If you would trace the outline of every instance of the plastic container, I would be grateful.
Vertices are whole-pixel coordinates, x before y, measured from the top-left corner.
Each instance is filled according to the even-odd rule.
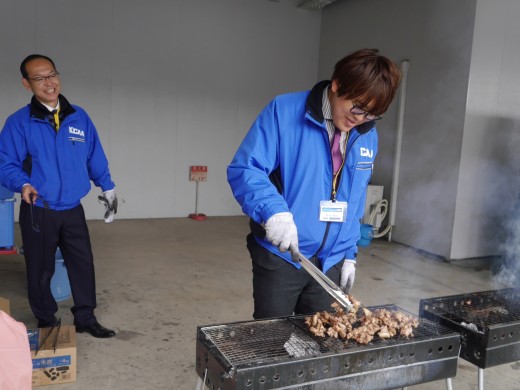
[[[367,224],[361,224],[360,227],[361,238],[358,240],[357,245],[360,246],[364,247],[369,246],[373,237],[373,225]]]
[[[10,199],[14,197],[14,193],[6,188],[0,185],[0,200],[3,200]]]
[[[55,272],[51,280],[51,291],[54,298],[57,302],[66,300],[71,297],[71,290],[70,283],[68,277],[67,271],[60,249],[58,248],[55,258]]]
[[[14,246],[14,204],[15,200],[13,197],[12,199],[0,200],[0,248],[10,248]]]

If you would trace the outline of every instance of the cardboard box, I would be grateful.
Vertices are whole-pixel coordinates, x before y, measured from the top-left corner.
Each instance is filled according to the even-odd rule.
[[[0,297],[0,310],[4,311],[5,312],[10,315],[10,304],[8,299]]]
[[[59,334],[56,339],[58,327],[54,328],[51,334],[46,338],[52,328],[41,328],[33,330],[28,330],[28,334],[33,367],[32,376],[32,387],[48,385],[76,382],[76,334],[74,326],[60,326]],[[56,340],[56,349],[54,352],[54,344]],[[44,343],[38,351],[37,350],[42,343]]]

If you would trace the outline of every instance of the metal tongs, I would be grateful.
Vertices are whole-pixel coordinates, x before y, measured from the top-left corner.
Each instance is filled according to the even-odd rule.
[[[54,337],[54,338],[52,346],[55,354],[58,342],[58,337],[60,332],[61,326],[61,319],[60,317],[57,321],[51,328],[44,339],[39,346],[35,353],[35,357],[43,346],[47,341],[49,337],[53,332],[57,327],[57,331]]]
[[[34,209],[33,198],[34,194],[32,193],[29,194],[30,203],[30,207],[31,221],[32,228],[36,233],[40,232],[40,229],[36,221]]]
[[[353,305],[342,290],[335,283],[316,267],[313,263],[300,253],[298,253],[298,261],[302,266],[326,291],[329,294],[342,306],[349,312],[353,306]]]

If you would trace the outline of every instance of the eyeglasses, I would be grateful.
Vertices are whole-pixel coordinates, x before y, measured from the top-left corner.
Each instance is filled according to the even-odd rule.
[[[42,76],[32,77],[28,77],[26,78],[37,83],[41,83],[45,81],[54,81],[59,76],[59,72],[54,72],[46,76]]]
[[[353,107],[349,111],[355,115],[364,115],[367,120],[378,120],[382,119],[382,116],[380,115],[369,114],[368,112],[360,108],[355,105],[353,105]]]

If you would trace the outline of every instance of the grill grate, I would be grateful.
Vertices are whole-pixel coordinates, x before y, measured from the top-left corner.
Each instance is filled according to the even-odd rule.
[[[312,336],[305,323],[305,316],[297,316],[197,327],[196,370],[199,376],[210,389],[231,390],[259,390],[304,388],[310,390],[327,390],[341,388],[362,388],[368,390],[394,389],[431,381],[455,377],[460,346],[460,335],[441,325],[427,319],[422,319],[393,305],[371,306],[370,310],[383,309],[400,311],[419,320],[419,327],[414,330],[415,338],[406,338],[402,336],[390,339],[374,338],[368,345],[360,345],[350,339],[346,342],[333,338]]]
[[[520,359],[520,288],[507,288],[506,289],[494,290],[455,295],[435,298],[421,299],[420,304],[420,316],[439,323],[461,334],[461,346],[460,357],[476,365],[481,368],[485,368],[511,362]]]
[[[306,316],[295,316],[279,319],[245,322],[205,327],[201,329],[206,339],[214,345],[232,367],[251,364],[259,365],[268,360],[283,360],[298,357],[332,353],[355,351],[382,346],[387,346],[425,340],[435,337],[450,334],[450,330],[426,319],[419,319],[419,326],[414,330],[414,338],[408,338],[401,336],[388,339],[383,339],[376,337],[367,346],[358,344],[354,341],[345,341],[328,337],[322,338],[311,335],[304,321]],[[371,310],[382,308],[393,311],[399,311],[416,318],[416,316],[392,305],[370,307]]]
[[[509,322],[520,321],[520,289],[509,288],[511,289],[496,290],[463,294],[437,298],[425,299],[422,304],[424,309],[444,318],[458,323],[473,324],[482,332],[486,331],[490,326],[499,325]]]

